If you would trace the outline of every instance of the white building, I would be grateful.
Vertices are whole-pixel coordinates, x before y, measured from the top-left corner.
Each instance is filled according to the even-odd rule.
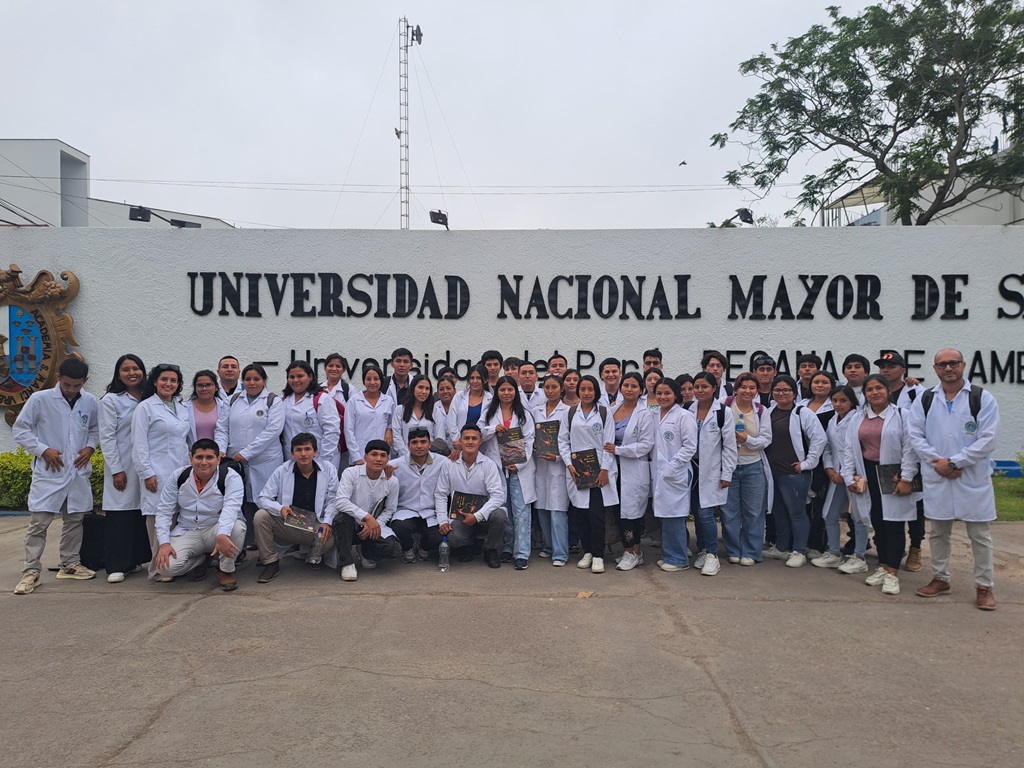
[[[57,139],[0,139],[0,226],[105,227],[167,228],[173,226],[186,226],[208,228],[231,228],[230,224],[220,219],[147,207],[149,221],[132,220],[129,216],[132,205],[90,197],[90,159],[88,155]]]

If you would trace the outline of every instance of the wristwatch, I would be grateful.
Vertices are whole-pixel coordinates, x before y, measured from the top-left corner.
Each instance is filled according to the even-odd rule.
[[[949,468],[953,470],[958,470],[959,468],[956,464],[952,459],[949,459],[947,463],[948,463]]]

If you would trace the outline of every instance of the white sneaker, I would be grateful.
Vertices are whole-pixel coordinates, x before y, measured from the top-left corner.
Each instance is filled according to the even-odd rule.
[[[552,561],[552,566],[557,567],[563,567],[566,565],[566,561],[554,559]]]
[[[61,566],[56,575],[57,579],[88,580],[95,577],[96,573],[80,563],[76,563],[68,566]]]
[[[794,551],[790,555],[785,564],[787,567],[796,568],[804,566],[807,562],[807,557],[801,552]]]
[[[705,550],[701,550],[698,554],[696,559],[693,565],[695,569],[702,569],[706,561],[708,554]]]
[[[119,583],[125,581],[125,573],[121,572],[113,572],[108,575],[107,580],[108,583]]]
[[[599,557],[592,558],[591,571],[593,573],[603,573],[605,569],[604,564],[603,558]]]
[[[586,569],[591,567],[594,559],[592,554],[588,553],[583,555],[581,559],[577,562],[577,567],[581,569]]]
[[[837,568],[841,565],[843,561],[841,556],[830,552],[828,552],[823,555],[811,559],[811,565],[822,568]]]
[[[883,581],[881,590],[883,594],[894,595],[898,595],[900,592],[900,585],[898,577],[894,574],[886,572]]]
[[[739,564],[741,558],[737,556],[729,556],[728,559],[728,563],[733,564]]]
[[[745,557],[741,557],[739,560],[739,564],[742,566],[752,566],[756,564],[756,562],[753,558]]]
[[[672,572],[683,571],[687,570],[691,566],[687,565],[683,566],[678,566],[666,563],[664,560],[658,560],[658,567],[662,570],[666,572]]]
[[[713,554],[707,554],[703,565],[701,569],[701,574],[705,576],[713,576],[719,573],[721,569],[719,558]]]
[[[634,553],[627,551],[618,559],[617,570],[626,571],[631,570],[639,564],[639,557]]]
[[[377,567],[377,561],[367,558],[364,556],[362,561],[363,569],[373,569]]]
[[[812,548],[807,551],[806,555],[809,560],[813,560],[822,557],[823,553],[820,551]]]
[[[865,584],[872,586],[878,586],[882,584],[887,571],[880,566],[877,570],[865,579]]]
[[[416,562],[416,553],[414,548],[410,548],[410,549],[403,551],[402,562],[409,564]]]
[[[771,559],[786,560],[790,557],[790,553],[780,550],[774,545],[773,545],[763,551],[763,556]]]
[[[357,570],[355,564],[345,565],[341,570],[340,575],[341,580],[349,582],[353,582],[357,580]]]
[[[838,566],[837,570],[841,573],[846,574],[863,573],[868,571],[868,565],[864,559],[854,556],[849,556],[842,564]]]
[[[15,595],[22,595],[31,593],[40,582],[40,575],[38,571],[28,571],[23,574],[21,579],[13,591]]]

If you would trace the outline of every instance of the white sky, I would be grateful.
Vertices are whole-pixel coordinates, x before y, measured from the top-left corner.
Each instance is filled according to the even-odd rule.
[[[0,0],[1,137],[61,139],[91,156],[92,196],[222,218],[246,227],[256,224],[313,228],[399,228],[399,174],[397,21],[403,14],[423,29],[423,45],[410,52],[412,229],[429,228],[427,209],[445,208],[453,229],[697,228],[729,216],[741,205],[776,217],[791,206],[784,188],[762,202],[724,186],[722,175],[742,160],[741,148],[711,149],[708,138],[728,125],[758,83],[738,74],[738,63],[825,20],[827,0],[735,0],[724,5],[675,2],[354,2],[251,0],[144,3],[104,1]],[[130,183],[123,180],[222,183],[217,185]],[[869,4],[862,1],[842,5],[850,15]],[[682,190],[626,192],[633,187]]]

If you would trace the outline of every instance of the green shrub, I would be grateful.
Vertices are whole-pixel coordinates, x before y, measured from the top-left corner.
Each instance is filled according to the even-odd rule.
[[[16,452],[0,453],[0,508],[15,509],[26,509],[31,481],[31,464],[32,456],[19,446]],[[102,504],[104,460],[101,451],[97,449],[91,460],[93,470],[90,479],[95,507],[100,508]]]

